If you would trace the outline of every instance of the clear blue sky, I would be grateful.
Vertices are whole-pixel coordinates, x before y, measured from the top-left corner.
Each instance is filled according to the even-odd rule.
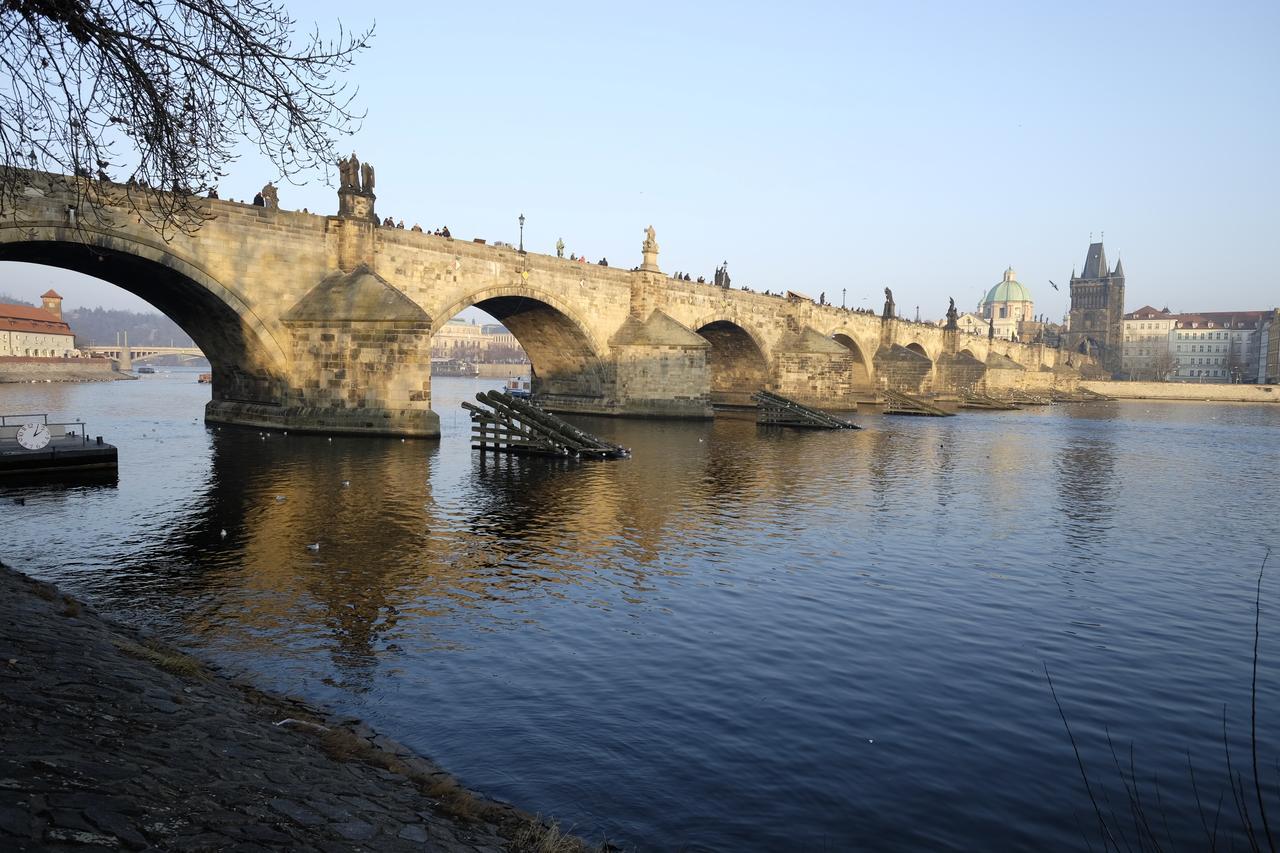
[[[890,285],[903,313],[940,317],[950,296],[969,310],[1010,264],[1033,293],[1037,312],[1062,317],[1071,268],[1082,266],[1090,234],[1105,231],[1108,256],[1125,260],[1128,309],[1148,303],[1184,311],[1265,308],[1280,304],[1280,172],[1280,3],[637,3],[291,3],[301,23],[377,25],[377,37],[351,77],[369,114],[356,138],[341,143],[377,168],[377,211],[430,229],[447,223],[456,236],[517,241],[517,214],[526,214],[525,247],[549,253],[560,236],[570,250],[626,268],[638,263],[643,226],[656,226],[663,270],[707,275],[726,258],[736,285],[797,291],[876,308]],[[247,198],[274,176],[255,155],[232,164],[221,197]],[[308,187],[281,187],[281,206],[335,213],[336,194],[318,175]],[[87,303],[125,304],[105,288]],[[27,290],[5,270],[0,290]],[[42,275],[32,297],[54,280]]]

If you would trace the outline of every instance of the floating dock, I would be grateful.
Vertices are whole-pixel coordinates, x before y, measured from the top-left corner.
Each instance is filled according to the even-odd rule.
[[[46,414],[21,414],[17,415],[0,415],[0,477],[15,477],[30,478],[87,474],[113,474],[118,468],[117,448],[104,442],[100,436],[90,440],[86,424],[80,421],[66,422],[50,422]]]
[[[824,429],[861,429],[856,424],[815,408],[809,407],[775,393],[763,389],[751,396],[758,406],[757,423],[761,425]]]
[[[545,455],[572,458],[626,458],[631,452],[623,447],[600,439],[539,408],[530,402],[498,391],[478,392],[475,399],[482,405],[463,402],[462,407],[470,412],[473,427],[472,448],[485,452]]]

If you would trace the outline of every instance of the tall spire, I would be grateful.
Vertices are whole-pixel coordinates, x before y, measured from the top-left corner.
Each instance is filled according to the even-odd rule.
[[[1087,279],[1101,279],[1108,275],[1108,268],[1102,242],[1095,242],[1090,244],[1083,272],[1080,278]]]
[[[1117,264],[1113,273],[1114,276],[1122,278],[1124,277],[1123,267],[1122,264],[1122,260],[1118,259]]]

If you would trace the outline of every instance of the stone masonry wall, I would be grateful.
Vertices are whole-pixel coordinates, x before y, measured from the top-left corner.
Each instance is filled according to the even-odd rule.
[[[430,368],[430,329],[424,326],[338,321],[329,324],[292,322],[295,382],[286,409],[307,414],[317,428],[353,429],[400,434],[430,434],[431,426],[438,430],[438,422],[429,408]]]
[[[631,410],[648,415],[681,417],[706,416],[710,413],[710,393],[705,348],[692,348],[660,345],[656,346],[616,346],[616,392],[620,398],[626,400]]]
[[[861,370],[851,353],[840,354],[784,352],[777,355],[773,371],[774,387],[778,393],[807,405],[846,410],[856,409],[858,398],[855,383],[856,370]]]

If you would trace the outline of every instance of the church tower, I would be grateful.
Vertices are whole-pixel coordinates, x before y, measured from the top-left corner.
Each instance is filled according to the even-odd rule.
[[[1073,272],[1070,282],[1069,329],[1062,339],[1064,348],[1093,354],[1106,371],[1115,374],[1121,370],[1125,278],[1122,265],[1119,261],[1113,271],[1108,269],[1103,243],[1099,241],[1090,245],[1082,274],[1078,276]]]

